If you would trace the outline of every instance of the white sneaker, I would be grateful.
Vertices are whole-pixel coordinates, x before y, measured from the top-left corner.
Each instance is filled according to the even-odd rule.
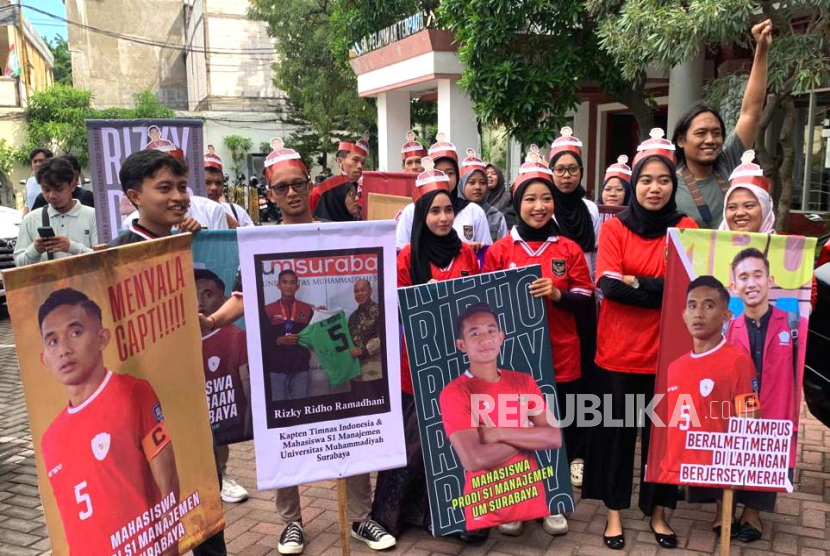
[[[367,544],[372,550],[383,550],[395,546],[396,542],[396,538],[389,533],[379,524],[371,519],[368,519],[362,522],[353,524],[351,531],[351,536],[356,539],[360,540]]]
[[[558,536],[566,534],[569,530],[567,521],[564,515],[560,514],[555,514],[544,518],[543,523],[543,528],[547,534]]]
[[[523,529],[523,521],[517,521],[515,522],[505,523],[498,526],[498,531],[503,534],[510,536],[518,536],[522,533]]]
[[[301,554],[304,549],[305,534],[301,522],[289,522],[282,533],[279,539],[277,548],[279,553],[285,555],[294,555]]]
[[[574,487],[582,487],[583,483],[584,461],[580,458],[576,458],[570,465],[570,473],[572,485]]]
[[[222,482],[221,498],[224,502],[233,503],[238,503],[247,499],[249,495],[246,489],[240,485],[232,478],[223,475]]]

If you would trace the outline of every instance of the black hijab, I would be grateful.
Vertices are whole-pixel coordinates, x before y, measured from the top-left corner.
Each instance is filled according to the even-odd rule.
[[[546,226],[538,229],[529,225],[522,220],[520,207],[523,196],[527,188],[534,183],[544,183],[552,192],[557,188],[552,184],[539,179],[533,179],[524,183],[517,188],[512,197],[512,206],[517,218],[516,228],[520,237],[527,242],[541,242],[546,241],[548,237],[559,235],[559,231],[553,219],[550,220]]]
[[[485,199],[486,203],[502,212],[511,205],[511,198],[510,193],[505,187],[505,180],[503,172],[499,167],[492,163],[487,165],[487,168],[492,168],[497,176],[497,184],[493,189],[489,189]]]
[[[434,160],[435,165],[442,160],[447,160],[451,162],[455,168],[456,182],[456,186],[449,194],[456,217],[469,203],[469,201],[459,196],[459,191],[460,177],[459,166],[456,160],[455,160],[450,157],[442,157]]]
[[[564,193],[554,186],[553,191],[554,203],[554,215],[561,235],[576,242],[585,253],[596,251],[596,238],[592,218],[587,206],[583,199],[586,193],[585,189],[580,183],[575,190],[569,193]],[[552,157],[549,167],[553,168],[555,164],[562,156],[569,154],[575,158],[580,168],[580,181],[582,176],[583,161],[579,155],[570,151],[561,151]]]
[[[643,159],[636,164],[632,170],[630,203],[626,209],[619,213],[618,217],[626,227],[636,234],[644,238],[653,239],[665,236],[667,229],[676,225],[684,215],[678,212],[675,200],[678,184],[675,166],[669,159],[658,155],[654,155]],[[645,163],[655,158],[666,164],[670,170],[672,181],[672,191],[668,203],[660,209],[655,211],[645,209],[638,201],[636,193],[637,182],[641,171]]]
[[[313,214],[315,220],[333,222],[349,222],[359,220],[347,210],[345,203],[346,198],[350,190],[356,187],[356,183],[350,181],[335,187],[323,193],[320,198]]]
[[[411,235],[411,254],[410,275],[413,286],[427,283],[432,277],[430,262],[441,268],[446,268],[462,249],[462,243],[455,230],[451,229],[447,236],[436,236],[428,227],[426,223],[426,217],[433,202],[439,194],[447,195],[452,200],[450,193],[444,190],[436,190],[426,194],[415,202],[413,221]]]

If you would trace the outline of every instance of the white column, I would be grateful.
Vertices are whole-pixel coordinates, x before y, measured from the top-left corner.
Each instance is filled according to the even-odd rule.
[[[441,79],[437,81],[438,99],[438,125],[437,130],[446,134],[450,141],[454,143],[459,152],[459,157],[463,158],[464,151],[468,148],[472,148],[480,153],[480,139],[478,134],[477,123],[472,103],[466,95],[454,81],[447,79]]]
[[[675,124],[679,118],[692,104],[700,99],[703,84],[704,64],[704,56],[702,52],[698,56],[671,68],[669,76],[670,80],[669,84],[667,138],[671,139]]]
[[[410,129],[410,96],[408,91],[387,91],[379,94],[377,98],[378,121],[378,171],[401,171],[400,148],[406,140],[406,134]]]

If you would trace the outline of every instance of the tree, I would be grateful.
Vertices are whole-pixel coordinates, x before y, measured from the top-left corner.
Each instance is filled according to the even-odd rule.
[[[68,42],[63,37],[56,35],[51,41],[44,38],[54,58],[55,64],[53,70],[54,78],[54,82],[72,86],[72,71],[71,56],[69,51]]]
[[[253,146],[252,139],[238,135],[228,135],[223,138],[223,144],[231,153],[233,177],[235,179],[242,174],[242,166],[245,158],[251,150]]]
[[[331,17],[335,3],[329,0],[253,0],[249,13],[250,17],[267,23],[269,35],[275,38],[278,62],[274,64],[274,82],[286,95],[285,121],[300,128],[286,141],[294,148],[302,141],[305,156],[335,152],[337,140],[359,136],[365,130],[374,128],[375,112],[373,102],[357,95],[356,77],[348,65],[348,51],[335,49]]]
[[[786,231],[794,189],[793,170],[795,166],[796,113],[795,96],[820,86],[830,78],[830,0],[815,0],[806,3],[800,0],[764,1],[740,0],[664,0],[658,3],[653,0],[588,0],[590,9],[600,22],[598,33],[600,44],[619,63],[623,76],[630,76],[645,69],[648,64],[669,68],[697,54],[708,44],[747,44],[751,17],[772,20],[776,35],[769,53],[768,99],[757,130],[755,149],[758,159],[772,182],[779,231]],[[717,79],[707,86],[707,96],[711,101],[735,104],[734,96],[742,91],[734,75]],[[782,126],[770,126],[775,119],[781,120]]]

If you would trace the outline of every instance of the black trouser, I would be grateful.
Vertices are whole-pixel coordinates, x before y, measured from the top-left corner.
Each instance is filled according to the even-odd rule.
[[[218,533],[207,539],[201,544],[194,548],[192,552],[194,556],[227,556],[227,551],[224,536],[224,531],[219,531]],[[216,463],[218,475],[219,489],[221,493],[222,487],[222,478],[221,469],[214,439],[214,456]]]
[[[602,500],[608,509],[619,510],[630,508],[634,474],[634,464],[637,433],[641,431],[642,449],[641,454],[641,486],[638,506],[647,515],[651,515],[655,505],[675,509],[677,499],[677,486],[642,481],[645,474],[650,433],[650,421],[646,419],[643,427],[631,426],[606,427],[602,424],[591,429],[585,462],[582,498]],[[625,394],[643,394],[646,406],[654,395],[655,375],[612,372],[597,366],[594,378],[594,393],[600,396],[602,405],[606,403],[605,396],[610,395],[612,419],[625,419]],[[603,409],[603,417],[608,411]]]

